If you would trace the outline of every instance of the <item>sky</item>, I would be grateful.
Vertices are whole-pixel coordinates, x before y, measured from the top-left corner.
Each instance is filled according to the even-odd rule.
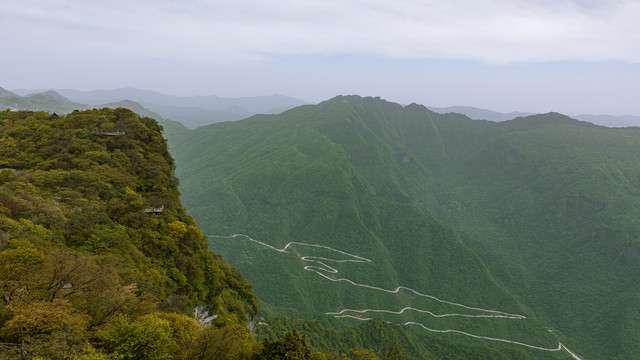
[[[640,0],[245,0],[3,0],[0,6],[0,86],[6,89],[34,89],[67,88],[86,90],[132,87],[176,95],[213,95],[231,97],[283,94],[314,103],[341,94],[377,96],[402,104],[417,103],[437,107],[465,105],[505,112],[515,111],[538,112],[558,111],[570,115],[586,114],[640,115]]]

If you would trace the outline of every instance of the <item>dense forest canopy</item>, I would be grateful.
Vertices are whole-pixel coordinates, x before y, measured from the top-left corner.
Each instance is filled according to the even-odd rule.
[[[529,359],[531,354],[517,349],[492,349],[480,344],[466,344],[450,339],[424,335],[384,322],[377,322],[336,330],[310,320],[291,320],[277,315],[267,324],[255,319],[258,304],[247,281],[216,254],[208,251],[204,236],[180,203],[173,163],[157,123],[123,108],[105,110],[76,111],[64,116],[39,112],[0,111],[0,326],[1,358],[152,359],[224,358],[235,359],[274,359],[284,357],[306,359],[406,359],[408,352],[423,359],[439,359],[474,356],[489,359]],[[167,134],[178,138],[185,133]]]
[[[243,326],[257,313],[257,303],[250,287],[242,276],[219,256],[209,251],[202,233],[180,203],[173,161],[167,150],[161,127],[152,119],[139,117],[128,109],[121,108],[77,111],[65,116],[40,112],[0,112],[0,335],[3,353],[8,357],[42,355],[56,358],[85,351],[91,344],[106,352],[126,356],[126,338],[149,338],[160,343],[157,359],[180,353],[178,339],[169,335],[179,330],[196,341],[200,326],[193,318],[194,307],[199,306],[209,316],[215,315],[213,326]]]
[[[274,306],[271,313],[316,320],[327,326],[353,326],[373,317],[400,324],[419,323],[433,330],[454,330],[524,343],[550,349],[562,342],[581,356],[605,359],[638,358],[638,295],[640,291],[638,264],[640,224],[635,216],[640,210],[640,130],[636,128],[611,129],[576,120],[557,113],[539,114],[498,123],[471,119],[459,114],[437,114],[418,104],[403,106],[375,98],[340,96],[320,104],[299,107],[277,115],[259,115],[241,121],[215,124],[194,131],[169,134],[170,147],[176,161],[184,203],[209,238],[209,243],[248,278],[260,300]],[[451,313],[451,309],[422,302],[407,291],[390,296],[398,286],[464,305],[519,314],[524,321],[499,321],[428,316],[401,310],[410,305],[436,314]],[[552,354],[543,352],[532,355],[547,358]]]

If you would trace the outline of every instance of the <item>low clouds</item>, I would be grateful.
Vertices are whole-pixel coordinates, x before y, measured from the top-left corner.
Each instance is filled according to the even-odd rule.
[[[195,59],[226,62],[242,60],[267,60],[280,56],[351,55],[396,58],[430,59],[434,58],[476,60],[489,63],[561,61],[566,60],[640,62],[640,1],[497,0],[464,1],[372,0],[290,0],[268,1],[236,0],[232,1],[174,0],[102,1],[67,0],[59,1],[14,0],[0,8],[1,29],[4,34],[10,33],[21,42],[49,48],[70,50],[74,47],[106,52],[115,51],[130,55],[141,55],[180,60]]]

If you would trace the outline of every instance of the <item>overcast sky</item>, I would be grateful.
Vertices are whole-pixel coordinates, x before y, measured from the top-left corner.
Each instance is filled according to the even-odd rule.
[[[640,114],[640,0],[259,0],[3,0],[0,7],[0,87],[11,89],[73,88],[83,90],[135,87],[176,95],[214,95],[229,97],[281,94],[315,102],[341,94],[374,95],[405,104],[415,102],[430,106],[468,105],[502,111],[558,111],[572,115],[584,113]]]

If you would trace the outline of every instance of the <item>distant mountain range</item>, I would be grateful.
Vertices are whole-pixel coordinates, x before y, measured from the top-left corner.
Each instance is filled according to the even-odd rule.
[[[194,128],[217,122],[238,120],[259,113],[269,114],[277,113],[306,103],[295,98],[278,95],[234,98],[225,98],[214,96],[172,96],[153,91],[130,88],[120,88],[122,89],[83,91],[69,89],[37,90],[17,89],[7,95],[30,97],[36,94],[49,94],[62,101],[68,101],[86,104],[88,108],[108,103],[115,103],[125,100],[134,101],[165,118],[175,120],[190,128]],[[4,104],[0,99],[0,105]]]
[[[502,113],[486,109],[464,106],[454,106],[444,108],[432,107],[428,107],[430,110],[440,114],[456,113],[465,115],[474,120],[486,120],[498,122],[510,120],[520,117],[535,115],[535,113],[519,112]],[[592,123],[598,125],[609,127],[623,127],[640,126],[640,116],[628,115],[617,116],[602,114],[597,115],[589,114],[572,115],[571,117],[575,119]]]
[[[465,115],[472,119],[477,120],[502,121],[510,120],[519,117],[534,115],[536,113],[515,112],[505,113],[497,112],[490,110],[465,106],[454,106],[443,108],[431,107],[427,108],[439,114],[456,113]]]
[[[81,91],[70,89],[42,89],[38,90],[16,89],[9,91],[0,87],[0,108],[23,109],[63,113],[67,113],[76,109],[87,109],[111,105],[106,107],[121,106],[127,107],[121,101],[129,101],[127,104],[147,113],[139,113],[160,120],[172,119],[191,129],[219,122],[240,120],[256,114],[276,114],[307,103],[302,100],[281,95],[231,98],[226,98],[215,96],[172,96],[153,91],[130,88],[106,90]],[[514,112],[504,113],[480,108],[465,106],[453,106],[449,107],[428,107],[431,111],[441,114],[456,113],[465,115],[471,119],[499,122],[536,114],[527,112]],[[570,117],[606,127],[621,127],[640,126],[640,116],[632,115],[615,116],[604,114],[581,114]]]
[[[628,115],[619,116],[615,116],[603,114],[598,115],[586,114],[582,114],[580,115],[572,116],[576,119],[589,122],[595,124],[610,127],[623,127],[640,126],[640,116]]]
[[[20,96],[10,92],[4,91],[0,88],[0,93],[9,93],[10,95],[0,97],[0,108],[5,109],[42,111],[53,112],[61,114],[69,113],[76,109],[81,110],[91,108],[84,104],[74,102],[53,91],[48,91],[27,96]]]

